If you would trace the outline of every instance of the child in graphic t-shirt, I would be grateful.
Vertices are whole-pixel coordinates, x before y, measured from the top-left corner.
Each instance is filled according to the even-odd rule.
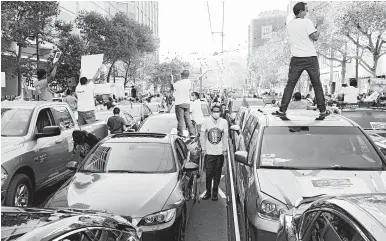
[[[224,157],[227,153],[228,137],[228,123],[226,119],[220,118],[221,106],[218,104],[214,104],[212,107],[212,115],[210,119],[205,120],[202,126],[200,135],[203,154],[205,155],[206,171],[206,193],[202,199],[206,200],[212,197],[213,202],[218,200],[218,188],[220,181],[221,177],[221,173],[224,162]],[[213,189],[213,197],[212,194],[212,180],[214,180]]]

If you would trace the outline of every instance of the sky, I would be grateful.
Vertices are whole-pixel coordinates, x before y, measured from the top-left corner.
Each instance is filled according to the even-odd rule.
[[[221,52],[221,34],[214,34],[212,37],[209,21],[207,1],[197,0],[161,0],[159,3],[159,26],[160,48],[160,60],[162,61],[167,57],[172,57],[178,55],[183,57],[193,52],[206,53]],[[272,10],[286,10],[289,0],[272,0],[268,1],[248,0],[226,0],[224,3],[225,8],[224,15],[224,50],[232,50],[239,49],[246,53],[248,44],[248,25],[251,19],[256,18],[260,12]],[[221,32],[222,26],[222,1],[214,0],[210,0],[208,3],[213,32]]]

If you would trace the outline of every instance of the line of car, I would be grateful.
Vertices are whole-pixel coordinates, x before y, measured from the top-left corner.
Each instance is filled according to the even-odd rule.
[[[18,216],[23,215],[36,217],[43,213],[47,216],[57,216],[56,213],[71,212],[75,209],[74,219],[82,220],[86,218],[100,229],[110,229],[105,235],[113,235],[114,240],[137,240],[141,237],[145,240],[184,240],[186,226],[193,206],[199,197],[197,181],[201,155],[197,149],[197,141],[180,138],[173,134],[177,125],[175,113],[165,113],[161,115],[153,115],[149,107],[144,104],[124,103],[118,106],[122,109],[121,115],[132,132],[110,135],[99,136],[101,140],[89,153],[81,163],[69,160],[56,162],[65,163],[64,168],[71,176],[44,204],[44,209],[18,208],[2,210],[2,219],[13,215]],[[58,229],[42,240],[110,240],[110,239],[94,238],[90,232],[93,226],[81,225],[73,225],[61,234]],[[138,231],[121,239],[122,227],[114,230],[91,221],[97,219],[100,211],[117,214],[129,223],[125,226],[140,227]],[[6,236],[11,240],[26,234],[22,237],[29,237],[31,231],[43,236],[58,223],[47,217],[47,222],[36,225],[34,231],[10,225],[8,230],[15,229]],[[63,131],[52,122],[48,127],[57,131],[41,138],[47,138],[52,135],[56,137],[63,135]],[[106,122],[112,111],[98,111],[95,119]],[[71,111],[65,103],[56,102],[48,104],[63,107],[67,111]],[[62,236],[80,237],[82,239],[62,238]],[[93,214],[85,213],[85,211],[96,210]],[[49,105],[46,103],[38,103],[32,102],[36,105]],[[17,205],[24,206],[28,203]]]
[[[264,106],[241,107],[236,114],[229,113],[228,119],[231,124],[231,135],[235,151],[234,155],[237,199],[240,204],[243,221],[246,228],[246,240],[278,240],[282,241],[313,240],[384,240],[386,233],[386,204],[385,200],[386,190],[386,161],[379,142],[371,136],[372,132],[383,133],[382,126],[386,122],[385,111],[367,109],[360,113],[361,109],[355,110],[363,116],[373,115],[371,122],[381,128],[364,129],[357,123],[345,117],[344,111],[341,116],[333,114],[323,120],[317,120],[318,115],[317,111],[299,110],[288,110],[287,121],[271,114],[275,109]]]

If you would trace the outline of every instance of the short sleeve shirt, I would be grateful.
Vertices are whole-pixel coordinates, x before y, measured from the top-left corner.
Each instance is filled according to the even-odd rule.
[[[124,130],[123,127],[125,124],[125,122],[123,118],[119,116],[112,116],[108,119],[107,124],[107,125],[109,129],[112,134],[119,133],[120,133]]]
[[[205,144],[205,148],[208,155],[222,155],[225,148],[223,143],[224,133],[228,131],[228,124],[226,120],[221,118],[220,118],[215,122],[212,117],[203,122],[202,129],[203,132],[205,132],[205,137],[206,139]]]
[[[308,19],[297,18],[288,23],[287,30],[287,34],[291,48],[291,55],[294,57],[310,57],[317,56],[316,49],[313,42],[308,36],[317,31],[312,21]]]
[[[48,83],[47,79],[44,79],[40,80],[35,80],[33,83],[39,97],[39,100],[52,101],[53,101],[53,97],[51,93],[48,89]]]

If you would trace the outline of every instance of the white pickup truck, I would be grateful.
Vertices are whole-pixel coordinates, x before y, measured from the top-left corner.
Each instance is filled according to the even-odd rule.
[[[107,136],[108,132],[105,121],[97,121],[93,123],[79,127],[73,113],[67,103],[62,102],[28,101],[15,101],[11,102],[2,103],[1,112],[1,196],[2,204],[10,206],[27,206],[32,203],[36,191],[53,185],[60,181],[69,177],[73,174],[66,168],[66,164],[73,159],[73,144],[72,131],[81,129],[93,134],[100,139],[102,139]]]

